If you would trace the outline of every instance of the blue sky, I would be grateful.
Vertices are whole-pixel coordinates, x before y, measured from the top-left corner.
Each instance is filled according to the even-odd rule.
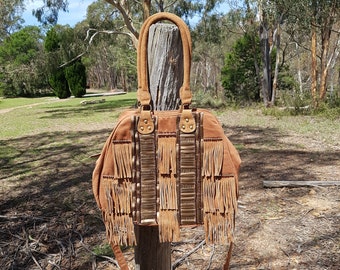
[[[88,5],[95,1],[93,0],[82,0],[78,1],[71,0],[69,3],[68,8],[69,12],[60,12],[59,15],[58,24],[64,25],[68,24],[72,27],[78,22],[84,20],[86,16],[86,12]],[[26,1],[26,10],[23,14],[23,17],[25,21],[25,25],[38,25],[37,19],[32,15],[32,10],[42,6],[42,0],[32,1],[28,0],[30,1]]]
[[[60,12],[59,15],[58,24],[64,25],[68,24],[72,27],[77,23],[85,19],[86,15],[87,8],[90,4],[94,2],[94,0],[82,0],[78,1],[70,0],[68,7],[69,12]],[[26,0],[26,11],[22,14],[25,21],[25,25],[39,25],[36,18],[32,14],[32,10],[42,6],[43,0]],[[225,13],[229,10],[229,6],[225,3],[224,3],[218,7],[218,10]],[[199,20],[199,18],[192,18],[193,21]]]

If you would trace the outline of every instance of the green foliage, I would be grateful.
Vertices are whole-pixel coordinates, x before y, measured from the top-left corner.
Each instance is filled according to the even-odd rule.
[[[72,94],[76,97],[82,97],[86,92],[86,70],[84,65],[79,59],[74,62],[71,62],[66,68],[59,68],[62,64],[69,61],[75,57],[77,53],[77,47],[75,44],[77,40],[74,29],[67,26],[56,25],[47,32],[44,45],[46,52],[48,52],[47,71],[49,75],[49,82],[55,94],[60,98],[67,98]]]
[[[14,33],[9,37],[4,40],[0,47],[0,57],[1,63],[7,62],[16,65],[25,64],[29,64],[32,59],[38,54],[40,45],[39,42],[41,39],[40,29],[34,26],[26,27],[19,31]]]
[[[77,61],[71,65],[65,68],[65,76],[67,80],[70,90],[75,97],[82,97],[86,92],[86,69],[85,67],[80,60],[78,61]]]
[[[225,103],[223,99],[221,97],[213,96],[210,94],[203,91],[196,91],[194,94],[194,102],[195,106],[203,108],[210,108],[217,109],[221,109],[225,107]]]
[[[113,256],[113,252],[111,246],[108,244],[102,244],[104,245],[96,246],[94,247],[93,252],[95,255],[100,256]]]
[[[324,117],[331,120],[340,120],[340,106],[332,106],[334,105],[327,102],[321,102],[317,108],[316,108],[312,111],[313,115],[323,116]]]
[[[206,16],[196,25],[195,30],[192,35],[193,39],[198,41],[199,42],[205,42],[218,44],[221,43],[221,38],[222,38],[221,34],[222,30],[223,29],[221,24],[222,20],[221,16],[214,14],[210,16]]]
[[[44,73],[44,58],[45,56],[42,50],[42,36],[38,27],[30,26],[24,28],[17,32],[6,38],[0,46],[0,94],[7,97],[24,96],[34,96],[42,94],[47,88],[47,84]]]
[[[58,36],[56,31],[55,28],[51,28],[46,34],[44,45],[45,50],[48,52],[53,52],[58,50],[59,48],[59,44],[61,40],[60,39]]]
[[[71,96],[71,92],[70,92],[67,80],[65,74],[65,70],[62,68],[61,68],[57,70],[52,74],[50,75],[49,80],[50,85],[52,88],[55,94],[58,98],[63,99],[67,98]]]
[[[260,60],[260,50],[258,37],[253,36],[246,33],[243,37],[237,40],[232,49],[231,52],[227,53],[225,60],[225,64],[222,70],[222,84],[225,91],[225,95],[227,99],[238,103],[243,102],[249,103],[250,102],[256,102],[260,100],[260,95],[259,80],[256,73],[254,58],[259,64]]]

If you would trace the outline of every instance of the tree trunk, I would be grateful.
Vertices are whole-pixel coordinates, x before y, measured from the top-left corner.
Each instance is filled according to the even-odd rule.
[[[320,92],[319,96],[320,100],[324,100],[326,95],[327,85],[327,79],[330,61],[328,59],[329,46],[331,33],[331,25],[329,25],[331,20],[330,21],[327,20],[326,19],[327,23],[324,27],[321,32],[322,40],[322,46],[321,67],[321,71],[320,88]]]
[[[317,55],[316,53],[317,39],[315,26],[312,26],[312,31],[311,50],[311,54],[312,62],[311,69],[312,77],[311,75],[312,80],[311,85],[311,92],[313,100],[313,103],[314,107],[318,107],[317,87]]]
[[[183,59],[182,44],[179,32],[176,26],[167,24],[153,24],[150,28],[148,48],[149,54],[148,53],[149,84],[153,106],[153,110],[173,110],[178,108],[180,102],[179,95],[179,90],[183,82]]]
[[[173,110],[178,108],[179,102],[179,90],[182,85],[183,79],[183,56],[182,45],[179,32],[176,26],[167,24],[158,24],[151,25],[149,35],[148,52],[149,85],[152,101],[153,110]],[[135,254],[136,270],[171,270],[171,248],[170,243],[159,243],[159,235],[158,226],[136,226],[137,245],[135,249]]]
[[[338,50],[340,43],[340,34],[338,34],[337,40],[333,55],[332,63],[330,69],[330,93],[331,99],[334,99],[334,88],[335,70],[335,65],[336,65],[339,54],[339,50]],[[340,78],[339,76],[338,81]]]
[[[272,91],[271,104],[274,105],[276,96],[277,85],[279,69],[280,55],[280,42],[281,34],[280,21],[277,26],[276,45],[276,57],[275,70],[274,74]]]
[[[268,34],[268,28],[267,21],[265,17],[264,12],[262,8],[262,2],[260,2],[260,7],[259,5],[260,11],[259,10],[260,16],[260,33],[261,47],[263,63],[262,91],[265,106],[270,106],[269,101],[270,103],[272,93],[271,74],[270,56],[269,53],[270,50]]]
[[[296,43],[295,42],[296,46],[297,57],[298,65],[298,75],[299,89],[299,93],[302,94],[303,90],[302,80],[301,69],[301,59],[299,45]]]

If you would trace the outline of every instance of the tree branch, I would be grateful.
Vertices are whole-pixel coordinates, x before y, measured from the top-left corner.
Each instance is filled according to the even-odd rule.
[[[195,252],[207,242],[204,240],[202,240],[196,247],[187,253],[181,258],[175,261],[173,265],[172,266],[172,270],[176,269],[183,261],[184,260],[188,257]]]
[[[103,30],[99,30],[91,28],[87,30],[87,34],[84,40],[84,41],[89,40],[88,45],[86,48],[86,50],[75,57],[59,66],[59,68],[60,68],[64,67],[77,60],[87,53],[92,42],[96,35],[101,33],[110,34],[119,34],[129,36],[132,40],[132,34],[130,33],[119,31]],[[94,34],[93,33],[90,37],[90,33],[91,31],[95,31]]]
[[[127,28],[131,33],[131,38],[135,47],[137,48],[139,33],[134,26],[132,20],[131,16],[129,15],[129,11],[125,9],[125,8],[119,1],[113,0],[104,0],[108,3],[112,5],[116,8],[118,9],[122,16],[125,24]],[[125,3],[125,2],[126,1],[122,2]]]

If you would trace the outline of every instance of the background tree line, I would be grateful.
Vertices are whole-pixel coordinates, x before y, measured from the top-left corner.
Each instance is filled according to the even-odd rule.
[[[1,15],[3,19],[0,24],[0,93],[4,96],[29,96],[44,95],[60,87],[56,93],[59,97],[82,96],[85,92],[85,87],[131,91],[136,89],[136,47],[139,29],[144,18],[158,11],[166,11],[175,13],[187,21],[191,28],[193,44],[192,87],[199,101],[216,107],[229,102],[244,104],[262,102],[267,106],[280,105],[301,107],[306,106],[318,107],[322,102],[339,107],[340,75],[339,53],[340,45],[340,0],[303,0],[299,1],[287,0],[209,0],[183,1],[152,0],[133,1],[99,0],[94,2],[88,7],[86,19],[80,22],[73,27],[56,24],[59,10],[67,10],[67,2],[62,0],[44,1],[44,5],[33,12],[41,23],[41,27],[22,25],[21,13],[25,6],[25,0],[9,1],[5,0],[0,2]]]

